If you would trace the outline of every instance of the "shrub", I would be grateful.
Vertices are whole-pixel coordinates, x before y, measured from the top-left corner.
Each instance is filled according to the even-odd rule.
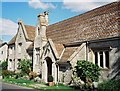
[[[73,71],[73,84],[77,84],[78,86],[78,88],[87,89],[85,90],[89,89],[89,90],[93,88],[93,83],[94,81],[98,81],[99,80],[100,70],[99,66],[88,61],[80,60],[81,61],[77,61],[77,66],[75,66],[75,69]],[[75,79],[80,79],[78,81]]]
[[[15,72],[11,71],[9,71],[9,76],[11,76],[15,75]]]
[[[7,61],[3,61],[1,64],[2,68],[2,70],[7,70],[8,62]]]
[[[26,74],[22,72],[17,72],[19,73],[15,73],[15,79],[17,79],[24,76]]]
[[[9,77],[9,71],[7,70],[2,70],[2,74],[3,78],[5,77]]]
[[[22,60],[18,63],[18,69],[19,69],[24,73],[29,74],[29,73],[32,69],[32,62],[33,61],[24,59]]]
[[[79,78],[85,82],[90,81],[91,79],[92,83],[94,81],[98,81],[99,80],[100,70],[99,66],[95,64],[91,63],[93,62],[86,61],[82,60],[84,61],[77,61],[77,66],[75,66],[75,72],[76,72],[78,77],[81,77]]]
[[[36,73],[31,71],[29,74],[30,81],[31,80],[33,79],[38,76],[37,75]]]
[[[53,82],[53,77],[54,76],[50,75],[48,77],[48,82]]]
[[[120,82],[119,84],[120,80],[108,80],[106,81],[105,81],[99,84],[98,85],[97,89],[99,89],[96,91],[120,91]]]
[[[13,71],[3,70],[2,69],[2,73],[3,79],[5,77],[9,78],[11,76],[12,77],[15,73]]]

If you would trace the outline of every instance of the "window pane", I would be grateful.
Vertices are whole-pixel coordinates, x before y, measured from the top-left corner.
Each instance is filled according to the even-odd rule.
[[[98,56],[96,51],[95,54],[95,64],[98,64]]]
[[[0,53],[3,54],[3,51]]]
[[[109,68],[109,52],[107,51],[105,52],[106,60],[106,67]]]
[[[100,54],[100,66],[103,67],[103,52],[98,53]]]

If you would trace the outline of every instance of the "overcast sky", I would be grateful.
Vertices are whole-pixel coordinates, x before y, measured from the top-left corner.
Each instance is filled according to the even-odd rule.
[[[49,25],[66,19],[80,14],[84,13],[88,11],[104,5],[112,2],[116,0],[99,0],[99,3],[98,0],[64,0],[2,0],[2,2],[0,2],[0,6],[2,10],[0,10],[0,39],[1,39],[5,42],[7,42],[16,34],[18,25],[17,24],[18,20],[22,19],[21,20],[25,23],[23,24],[29,25],[36,26],[37,19],[37,15],[42,12],[47,11],[49,12]],[[107,2],[104,2],[105,1]]]

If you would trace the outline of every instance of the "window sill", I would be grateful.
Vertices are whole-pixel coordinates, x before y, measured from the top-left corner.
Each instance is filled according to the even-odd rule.
[[[107,68],[100,68],[100,70],[110,71],[109,70],[111,69]]]

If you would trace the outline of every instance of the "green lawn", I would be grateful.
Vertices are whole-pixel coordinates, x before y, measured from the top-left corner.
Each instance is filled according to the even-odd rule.
[[[34,88],[40,90],[45,90],[49,91],[47,90],[53,91],[57,91],[55,90],[60,91],[64,91],[62,90],[69,91],[79,91],[81,90],[76,90],[70,87],[62,85],[63,84],[59,84],[54,86],[48,86],[43,83],[40,83],[29,80],[18,79],[10,78],[4,78],[3,81],[8,83],[15,84],[22,86],[24,86]],[[43,85],[45,87],[37,87],[39,86],[33,87],[37,84],[37,85],[41,85],[42,86]]]
[[[29,86],[30,84],[34,84],[34,82],[29,80],[18,79],[10,78],[4,78],[3,81],[8,83],[15,84],[23,86]]]
[[[64,91],[62,90],[69,91],[79,91],[81,90],[76,90],[68,86],[60,85],[60,83],[57,87],[57,85],[53,86],[49,87],[51,86],[45,87],[43,87],[38,90],[46,90],[49,91],[47,90],[53,91],[57,91],[55,90],[60,91]]]

